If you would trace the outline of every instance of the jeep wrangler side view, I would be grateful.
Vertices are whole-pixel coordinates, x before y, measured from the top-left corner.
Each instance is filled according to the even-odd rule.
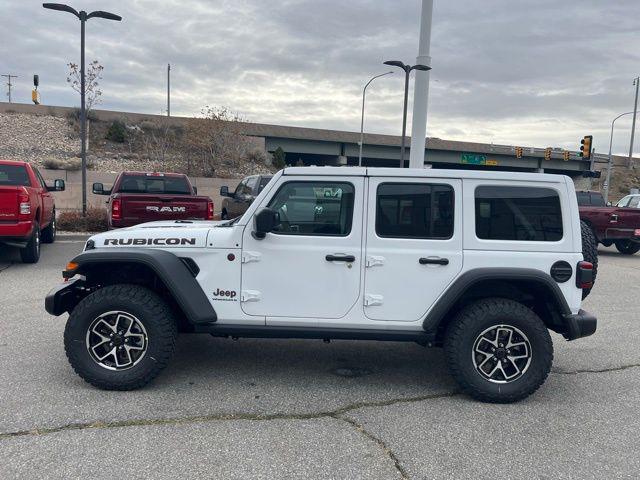
[[[449,369],[463,390],[478,400],[493,402],[513,402],[528,396],[541,386],[552,367],[553,347],[549,329],[571,340],[595,333],[597,318],[580,309],[583,291],[593,286],[592,264],[583,260],[581,227],[572,179],[548,174],[421,169],[302,167],[279,171],[242,216],[227,222],[186,221],[158,222],[92,236],[83,252],[70,262],[63,274],[67,281],[47,294],[46,310],[54,316],[69,312],[64,338],[66,353],[74,370],[89,383],[102,389],[127,390],[143,387],[169,363],[179,332],[207,333],[220,337],[251,337],[411,341],[427,346],[443,346]]]

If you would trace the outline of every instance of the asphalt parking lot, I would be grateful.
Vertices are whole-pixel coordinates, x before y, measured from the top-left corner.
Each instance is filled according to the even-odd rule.
[[[640,254],[629,258],[601,246],[600,269],[596,287],[583,306],[600,318],[596,335],[571,343],[554,334],[555,354],[553,373],[537,394],[515,405],[483,405],[458,394],[445,368],[441,351],[412,344],[338,341],[225,340],[202,335],[181,336],[175,360],[151,386],[136,392],[102,392],[88,385],[73,373],[64,355],[62,339],[65,317],[51,318],[43,309],[44,294],[60,280],[60,269],[82,246],[82,238],[61,237],[55,245],[45,245],[39,265],[22,265],[16,251],[0,252],[0,478],[153,478],[171,476],[186,478],[371,478],[638,478],[640,467],[640,272]]]

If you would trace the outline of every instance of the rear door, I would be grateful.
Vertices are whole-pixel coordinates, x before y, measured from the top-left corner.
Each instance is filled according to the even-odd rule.
[[[364,310],[366,317],[373,320],[400,321],[412,322],[423,318],[434,302],[457,276],[461,270],[463,261],[462,241],[461,181],[457,179],[414,179],[408,178],[380,179],[370,178],[367,223],[367,232],[365,262],[365,287]]]

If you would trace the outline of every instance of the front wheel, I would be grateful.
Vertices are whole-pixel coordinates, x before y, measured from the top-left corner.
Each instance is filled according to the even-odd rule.
[[[621,253],[627,255],[632,255],[640,251],[640,242],[635,242],[628,240],[620,240],[615,242],[616,249]]]
[[[465,393],[480,401],[495,403],[509,403],[521,400],[535,392],[545,381],[550,371],[553,358],[553,347],[551,338],[545,325],[535,313],[525,306],[513,300],[498,298],[491,298],[478,301],[464,308],[447,328],[444,345],[447,362],[452,375]]]
[[[70,364],[79,376],[96,387],[109,390],[131,390],[139,388],[150,382],[165,368],[174,352],[177,335],[177,324],[168,306],[155,292],[141,286],[121,284],[102,288],[84,298],[72,312],[67,322],[64,335],[65,350]]]

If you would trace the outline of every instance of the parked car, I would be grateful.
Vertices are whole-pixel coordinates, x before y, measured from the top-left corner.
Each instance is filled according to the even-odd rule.
[[[147,222],[162,220],[213,220],[214,202],[208,196],[197,196],[197,190],[186,175],[173,173],[152,173],[127,171],[120,174],[116,179],[112,188],[107,190],[102,183],[93,183],[93,193],[97,195],[105,195],[110,197],[107,202],[108,208],[108,220],[110,229],[128,227]]]
[[[46,310],[54,316],[69,312],[64,335],[65,351],[74,370],[86,381],[102,389],[131,390],[148,384],[170,362],[179,332],[204,333],[219,337],[245,337],[411,341],[427,346],[443,346],[449,370],[464,392],[480,400],[505,403],[521,400],[539,389],[551,370],[554,351],[549,329],[572,341],[595,333],[598,319],[581,309],[582,293],[593,285],[593,265],[584,259],[574,186],[569,177],[548,174],[387,168],[291,168],[276,173],[268,187],[241,217],[225,222],[184,225],[169,221],[91,236],[83,253],[73,259],[63,274],[67,281],[51,291],[45,299]]]
[[[38,170],[27,162],[0,160],[0,243],[19,248],[22,260],[26,263],[37,263],[40,257],[40,251],[41,243],[54,243],[56,236],[56,218],[55,201],[51,192],[63,191],[65,187],[64,180],[56,179],[53,186],[48,186]]]
[[[616,205],[617,207],[630,208],[640,208],[640,194],[631,194],[622,198]]]
[[[245,178],[240,182],[233,193],[229,192],[228,186],[222,186],[220,190],[220,194],[223,198],[221,209],[221,219],[231,219],[242,215],[273,177],[270,175],[253,175]]]
[[[607,206],[601,193],[592,191],[576,191],[581,220],[591,228],[598,242],[606,246],[614,245],[621,254],[632,255],[640,251],[640,208],[637,207],[640,195],[630,195],[625,197],[614,206]]]

